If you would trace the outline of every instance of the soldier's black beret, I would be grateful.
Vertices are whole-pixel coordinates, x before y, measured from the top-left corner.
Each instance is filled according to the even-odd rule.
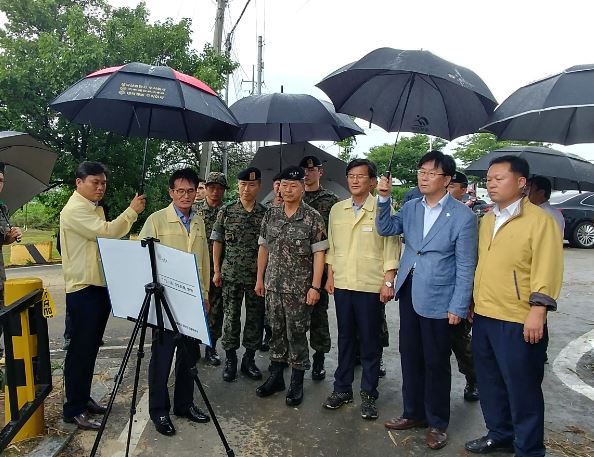
[[[468,185],[468,179],[466,175],[460,172],[456,171],[452,177],[451,182],[454,183],[458,183],[466,185]]]
[[[259,169],[255,167],[249,167],[237,173],[237,178],[238,180],[247,181],[257,181],[261,180],[261,173]]]
[[[305,156],[301,161],[299,164],[300,167],[305,168],[320,167],[323,165],[321,161],[316,157],[312,155],[308,156]]]
[[[293,180],[300,181],[304,179],[304,173],[303,168],[296,166],[291,166],[284,169],[280,174],[280,180]]]
[[[281,180],[281,174],[280,172],[276,174],[275,174],[272,180],[273,182]]]

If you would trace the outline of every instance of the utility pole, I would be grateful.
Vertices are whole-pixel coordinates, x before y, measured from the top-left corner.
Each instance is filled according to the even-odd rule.
[[[213,42],[213,46],[214,50],[220,53],[221,52],[224,18],[224,14],[227,3],[227,0],[217,0],[217,8],[215,20],[215,24]],[[202,142],[202,150],[200,158],[200,176],[205,178],[210,169],[210,165],[212,152],[212,142]]]
[[[261,96],[262,82],[262,73],[264,66],[262,58],[263,44],[262,36],[258,36],[257,60],[257,75],[256,94]],[[258,140],[256,143],[256,153],[260,147],[260,143]]]
[[[263,46],[262,36],[258,36],[258,42],[257,65],[257,79],[256,94],[259,95],[261,94],[262,82],[262,73],[264,66],[262,58],[262,54]]]

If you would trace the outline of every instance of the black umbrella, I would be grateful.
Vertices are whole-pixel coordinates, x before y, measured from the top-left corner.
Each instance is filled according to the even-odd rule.
[[[436,136],[449,140],[474,132],[483,124],[497,104],[491,92],[481,78],[470,70],[447,61],[427,51],[403,50],[388,48],[378,48],[360,59],[337,70],[316,85],[329,96],[337,111],[365,119],[389,131],[418,133]]]
[[[594,64],[571,67],[560,73],[529,84],[517,90],[504,101],[494,112],[482,130],[493,133],[500,139],[523,140],[549,142],[567,145],[594,142]]]
[[[342,199],[346,198],[350,195],[346,177],[346,163],[323,150],[309,143],[301,143],[286,145],[282,145],[285,166],[298,165],[305,156],[314,155],[323,162],[324,173],[321,178],[321,183],[323,187],[333,192]],[[278,167],[273,165],[277,163],[281,153],[281,145],[273,145],[259,148],[249,166],[254,166],[260,169],[262,173],[262,188],[259,197],[259,201],[265,201],[272,197],[272,178],[279,172]]]
[[[181,73],[167,66],[153,66],[136,62],[118,67],[112,67],[97,71],[80,80],[56,98],[49,106],[60,112],[71,121],[110,131],[128,137],[158,138],[186,142],[234,140],[237,130],[237,122],[225,104],[209,86],[194,77]],[[142,182],[144,182],[145,164],[143,162]]]
[[[11,131],[1,131],[0,136],[0,162],[5,163],[5,185],[0,198],[7,206],[10,211],[14,211],[48,188],[52,171],[58,155],[42,143],[26,133]]]
[[[447,61],[427,51],[403,50],[388,48],[378,48],[357,61],[343,67],[323,79],[317,86],[329,96],[337,111],[365,119],[389,131],[403,131],[427,134],[450,140],[477,130],[488,117],[497,104],[490,90],[478,75],[470,70]]]
[[[531,176],[541,175],[548,178],[551,182],[553,189],[560,190],[576,189],[594,191],[594,164],[576,155],[563,152],[548,148],[529,146],[511,146],[493,151],[473,162],[466,168],[465,173],[471,175],[485,178],[491,160],[504,155],[512,155],[522,157],[529,162]]]
[[[307,141],[338,141],[351,136],[364,133],[362,129],[348,116],[336,113],[332,104],[320,100],[310,95],[304,94],[280,93],[248,96],[236,101],[230,108],[239,123],[240,129],[236,141],[279,141],[283,143],[297,143]]]

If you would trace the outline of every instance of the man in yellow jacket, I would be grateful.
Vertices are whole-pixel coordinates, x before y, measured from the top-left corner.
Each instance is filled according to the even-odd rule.
[[[66,306],[71,319],[71,343],[68,348],[64,366],[66,401],[63,407],[63,421],[76,424],[81,429],[97,430],[100,426],[99,422],[89,417],[87,413],[100,414],[105,413],[106,408],[97,404],[90,396],[92,380],[97,353],[109,315],[111,306],[100,262],[97,241],[97,237],[110,238],[119,238],[127,234],[140,213],[145,209],[145,197],[136,195],[126,210],[111,222],[106,222],[103,208],[98,204],[105,194],[107,178],[107,169],[101,163],[87,161],[80,164],[76,172],[76,189],[60,214],[60,233],[62,264],[66,289]]]
[[[497,451],[514,452],[519,457],[540,457],[545,455],[544,438],[544,402],[541,388],[548,336],[546,323],[547,311],[556,311],[563,275],[563,253],[557,225],[552,216],[524,197],[524,190],[529,173],[528,163],[524,159],[513,156],[501,156],[492,161],[487,173],[487,187],[490,197],[496,204],[492,212],[482,219],[479,230],[478,263],[475,274],[473,297],[474,303],[473,352],[480,393],[480,401],[488,432],[486,436],[467,442],[465,447],[469,452],[481,454]]]
[[[176,376],[174,392],[174,414],[199,423],[209,422],[210,418],[193,403],[193,389],[194,381],[189,370],[197,363],[200,356],[199,342],[185,337],[176,340],[172,332],[165,330],[159,339],[159,330],[154,330],[149,367],[149,414],[158,432],[167,436],[175,435],[175,428],[169,416],[170,402],[167,384],[175,349],[178,349],[176,360]],[[193,253],[196,257],[201,284],[202,296],[208,297],[210,282],[210,264],[207,237],[204,220],[191,211],[199,182],[197,174],[189,168],[174,171],[169,180],[169,195],[172,200],[170,205],[150,215],[147,219],[140,233],[140,238],[152,237],[159,239],[161,244],[183,251]],[[208,311],[208,301],[205,297],[205,306]],[[180,344],[184,344],[185,352],[181,350]],[[196,312],[202,312],[197,305]]]
[[[380,334],[384,315],[384,304],[394,297],[393,283],[400,256],[400,239],[396,236],[380,236],[375,227],[378,200],[371,194],[377,183],[377,170],[375,164],[366,159],[355,159],[347,165],[346,174],[351,197],[335,204],[330,211],[328,234],[329,247],[326,257],[328,268],[327,291],[334,296],[338,329],[338,366],[334,375],[334,389],[323,405],[327,409],[335,409],[353,401],[352,385],[354,373],[356,346],[359,345],[362,370],[360,395],[361,399],[361,415],[364,420],[375,420],[378,416],[376,401],[379,395],[378,389],[381,352]]]

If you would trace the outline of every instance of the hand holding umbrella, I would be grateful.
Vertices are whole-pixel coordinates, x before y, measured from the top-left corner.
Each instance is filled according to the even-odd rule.
[[[381,176],[377,186],[377,191],[380,196],[387,198],[391,196],[392,184],[392,182],[389,175],[389,169],[388,171],[388,176]]]
[[[129,205],[131,209],[132,209],[138,214],[139,214],[143,211],[144,211],[146,203],[146,199],[145,195],[139,195],[137,192],[135,196]]]

